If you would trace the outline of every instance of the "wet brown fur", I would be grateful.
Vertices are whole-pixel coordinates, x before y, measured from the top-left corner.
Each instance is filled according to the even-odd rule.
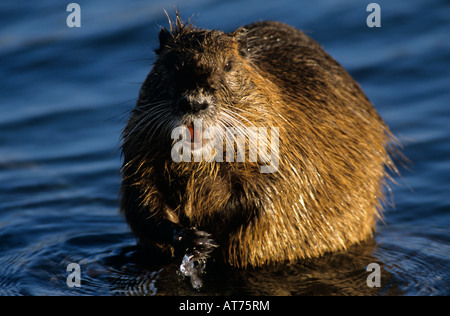
[[[344,249],[372,237],[381,210],[388,169],[396,170],[389,155],[394,138],[359,86],[341,66],[335,61],[313,40],[293,27],[277,22],[259,22],[242,27],[231,33],[198,29],[191,24],[182,22],[177,14],[177,20],[171,24],[170,32],[162,31],[160,35],[161,46],[157,51],[158,59],[143,85],[138,102],[123,133],[123,156],[122,209],[131,228],[142,243],[154,245],[168,254],[173,254],[173,228],[194,226],[210,233],[219,244],[226,262],[237,267],[254,266],[321,256],[325,253]],[[261,174],[258,163],[212,162],[173,162],[170,155],[171,145],[170,132],[177,124],[173,110],[178,86],[187,91],[211,91],[215,101],[213,108],[204,118],[215,123],[222,112],[231,113],[244,125],[279,127],[279,170],[273,173]],[[231,59],[233,69],[229,74],[223,71],[224,64]]]

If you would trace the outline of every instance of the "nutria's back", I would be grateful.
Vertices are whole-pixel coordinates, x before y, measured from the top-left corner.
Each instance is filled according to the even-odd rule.
[[[142,87],[140,97],[123,134],[123,158],[122,209],[130,226],[142,243],[153,246],[172,256],[177,249],[177,242],[185,229],[208,232],[219,246],[217,251],[233,266],[258,266],[266,263],[299,260],[346,248],[371,237],[380,213],[387,168],[395,169],[388,153],[393,136],[358,85],[340,65],[335,61],[313,40],[293,27],[277,22],[259,22],[242,27],[231,33],[199,29],[177,18],[176,26],[171,24],[171,31],[161,30],[157,61]],[[186,127],[192,137],[200,135],[192,123],[200,121],[204,130],[215,125],[221,132],[233,127],[237,135],[246,138],[245,160],[241,162],[229,161],[174,161],[173,131],[178,127]],[[251,160],[251,146],[256,146],[248,127],[267,129],[268,144],[278,139],[278,149],[271,152],[273,160]],[[263,165],[272,165],[271,172],[261,172]],[[238,142],[232,147],[221,146],[225,151],[238,148]]]

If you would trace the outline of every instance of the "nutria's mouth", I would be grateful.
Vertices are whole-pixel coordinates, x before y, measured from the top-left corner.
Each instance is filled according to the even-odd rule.
[[[201,150],[207,146],[213,144],[214,134],[209,133],[204,129],[202,124],[199,125],[198,122],[203,122],[200,120],[196,120],[194,121],[190,121],[185,125],[189,132],[190,142],[187,139],[186,141],[190,143],[191,149],[194,151]]]

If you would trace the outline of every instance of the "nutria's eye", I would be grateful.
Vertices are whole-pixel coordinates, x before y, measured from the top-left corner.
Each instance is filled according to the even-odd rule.
[[[232,65],[231,61],[229,61],[224,65],[224,69],[227,73],[228,72],[232,69]]]

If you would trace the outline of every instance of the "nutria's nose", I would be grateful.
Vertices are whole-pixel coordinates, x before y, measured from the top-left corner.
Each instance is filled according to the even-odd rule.
[[[182,112],[186,113],[190,112],[191,113],[196,113],[206,109],[209,107],[209,103],[205,101],[201,101],[201,102],[193,100],[189,100],[188,98],[184,97],[182,97],[179,102],[179,108]]]

